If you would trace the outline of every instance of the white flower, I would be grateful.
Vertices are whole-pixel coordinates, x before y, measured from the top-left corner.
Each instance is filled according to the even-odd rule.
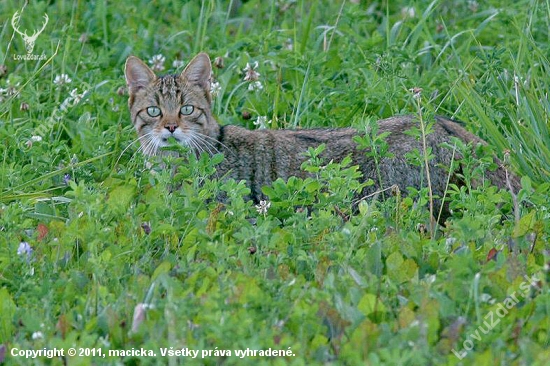
[[[5,98],[7,95],[7,89],[1,88],[0,89],[0,102],[2,102],[7,98]]]
[[[266,116],[258,116],[256,120],[252,123],[256,126],[258,126],[259,129],[265,129],[269,126],[266,126],[272,123],[272,121],[270,120],[268,121]]]
[[[259,81],[255,81],[251,83],[250,83],[248,87],[248,90],[251,91],[262,90],[263,88],[263,86],[261,82]]]
[[[181,60],[177,60],[177,59],[173,61],[172,66],[175,70],[176,69],[180,68],[184,66],[184,62]]]
[[[69,93],[71,98],[72,98],[73,105],[75,105],[79,103],[82,99],[86,93],[88,91],[83,91],[83,92],[79,94],[77,88],[75,88]]]
[[[149,61],[149,62],[152,66],[152,69],[155,71],[161,71],[165,69],[164,65],[166,58],[161,54],[156,54],[158,55],[154,55]]]
[[[60,108],[61,111],[67,111],[69,106],[73,106],[79,103],[82,99],[86,93],[88,91],[83,91],[82,93],[78,93],[78,88],[73,88],[70,93],[68,97],[63,101],[59,108]]]
[[[43,333],[41,331],[37,331],[32,334],[32,339],[35,340],[43,339],[44,337]]]
[[[59,74],[61,75],[56,75],[56,77],[54,79],[53,83],[59,86],[60,86],[71,83],[72,81],[67,74]]]
[[[8,80],[8,84],[7,88],[0,88],[0,102],[3,102],[4,100],[9,98],[13,96],[14,97],[18,97],[19,95],[17,89],[19,87],[20,83],[16,83],[15,85],[10,85],[10,83]]]
[[[257,81],[259,78],[261,74],[259,73],[255,70],[258,66],[258,62],[256,61],[252,67],[249,62],[248,64],[247,62],[246,67],[242,70],[245,74],[243,81]]]
[[[421,97],[421,96],[423,89],[418,87],[415,87],[408,90],[413,94],[413,98],[416,99],[422,98]]]
[[[416,11],[414,7],[405,7],[401,9],[401,14],[403,18],[415,18],[416,16]]]
[[[263,200],[261,200],[259,204],[255,206],[258,213],[261,214],[265,215],[270,207],[271,206],[271,202]]]
[[[294,46],[292,38],[287,38],[287,39],[284,43],[283,47],[288,50],[292,51],[294,48]]]
[[[256,61],[253,66],[249,63],[247,63],[245,69],[244,67],[243,71],[245,74],[243,80],[246,81],[250,82],[248,89],[250,91],[262,90],[263,89],[263,85],[262,84],[259,80],[259,78],[261,74],[256,71],[256,69],[258,66],[258,62]]]
[[[210,86],[210,92],[212,96],[217,96],[221,90],[221,87],[219,82],[212,80]]]
[[[37,135],[36,136],[32,136],[30,140],[33,142],[38,142],[42,141],[42,137]]]

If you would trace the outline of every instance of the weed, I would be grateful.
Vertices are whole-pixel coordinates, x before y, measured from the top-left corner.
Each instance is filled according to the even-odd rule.
[[[467,363],[544,364],[548,359],[548,276],[550,141],[548,130],[548,6],[544,1],[522,0],[514,2],[438,1],[222,1],[180,2],[171,0],[124,2],[58,0],[54,2],[31,2],[22,10],[16,1],[1,2],[0,102],[0,363],[17,364],[27,362],[10,351],[81,348],[129,351],[118,356],[76,358],[62,362],[91,363],[155,363],[132,350],[154,350],[162,363],[217,364],[457,364],[456,349]],[[213,174],[221,155],[151,161],[140,154],[126,108],[123,63],[133,53],[167,73],[178,69],[200,50],[217,59],[213,74],[217,84],[213,110],[221,123],[266,128],[354,127],[367,133],[356,140],[379,166],[389,153],[383,137],[378,135],[375,120],[397,114],[416,114],[419,118],[418,138],[426,138],[433,115],[442,114],[464,121],[466,128],[487,140],[493,148],[481,147],[472,154],[458,141],[450,147],[462,160],[463,187],[450,184],[444,196],[453,214],[445,227],[423,229],[428,217],[436,217],[429,185],[402,198],[400,192],[385,191],[357,202],[355,194],[366,184],[348,160],[338,164],[321,159],[322,148],[312,149],[303,168],[314,176],[278,181],[263,190],[269,199],[257,207],[242,198],[250,193],[243,182],[219,179]],[[522,177],[522,190],[512,193],[483,183],[486,170],[493,168],[492,155],[509,157],[507,164]],[[539,278],[490,332],[472,340],[487,315],[522,287],[524,275]],[[40,28],[46,12],[49,18],[28,59],[24,41],[11,27],[11,17],[19,11],[19,30]],[[209,350],[205,359],[161,357],[161,350]],[[239,358],[235,350],[290,350],[293,355]],[[431,154],[426,148],[405,158],[427,169]],[[422,99],[411,99],[409,89],[422,88]]]

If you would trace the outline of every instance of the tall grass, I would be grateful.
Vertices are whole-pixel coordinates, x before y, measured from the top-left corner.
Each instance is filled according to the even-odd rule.
[[[47,55],[43,61],[16,61],[12,55],[25,54],[23,40],[11,29],[11,16],[22,7],[21,1],[0,1],[0,63],[6,66],[0,81],[0,360],[19,365],[28,360],[12,357],[9,350],[84,347],[107,350],[168,348],[202,350],[289,349],[295,356],[276,358],[213,356],[202,359],[162,358],[158,363],[314,365],[339,364],[458,364],[452,349],[460,350],[488,313],[509,294],[519,290],[524,273],[541,279],[493,330],[480,337],[461,363],[545,364],[548,358],[547,245],[550,235],[548,183],[549,164],[548,95],[550,2],[533,0],[468,2],[455,0],[382,1],[232,0],[125,2],[59,0],[54,2],[29,2],[21,16],[21,27],[30,31],[46,12],[51,21],[38,39],[34,53]],[[515,203],[508,192],[491,187],[449,189],[447,197],[454,212],[447,226],[437,228],[438,235],[427,235],[421,228],[430,219],[428,191],[374,195],[357,204],[353,193],[365,184],[353,166],[323,161],[314,149],[306,166],[317,178],[281,180],[266,189],[271,205],[262,211],[242,198],[249,192],[243,182],[219,181],[210,175],[221,157],[151,162],[138,153],[135,133],[129,119],[123,69],[125,59],[132,53],[146,61],[161,53],[166,59],[162,73],[176,73],[198,50],[223,59],[224,68],[214,67],[214,79],[221,84],[212,109],[221,123],[253,128],[260,117],[273,121],[268,128],[352,127],[369,132],[363,139],[377,165],[388,151],[381,136],[374,136],[375,120],[397,114],[422,114],[428,127],[436,113],[462,120],[466,128],[484,138],[500,156],[509,149],[513,167],[525,186],[517,195],[517,218],[511,215]],[[63,358],[69,364],[157,363],[157,359],[130,356]],[[257,63],[262,89],[250,90],[241,70]],[[465,179],[477,179],[486,162],[468,154]],[[413,88],[422,88],[422,104],[410,96]],[[53,83],[64,73],[71,83]],[[224,205],[216,201],[220,194],[228,198]],[[175,172],[162,166],[178,166]]]

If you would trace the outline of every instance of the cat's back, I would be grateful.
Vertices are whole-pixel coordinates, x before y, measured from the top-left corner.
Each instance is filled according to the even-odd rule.
[[[314,148],[322,144],[326,145],[323,157],[328,160],[338,161],[350,154],[356,159],[362,160],[358,153],[354,137],[369,132],[366,127],[360,131],[352,128],[318,129],[291,129],[271,130],[267,129],[251,130],[232,125],[221,126],[219,139],[220,145],[229,155],[239,156],[240,160],[263,160],[267,157],[281,161],[291,158],[303,161],[305,153],[310,147]],[[414,149],[421,147],[419,138],[414,136],[414,130],[419,131],[420,125],[418,117],[409,115],[391,117],[377,121],[377,134],[387,134],[385,139],[389,146],[390,151],[398,156],[402,156]],[[483,143],[483,141],[463,128],[459,122],[437,116],[427,137],[430,146],[435,147],[444,142],[448,143],[453,136],[467,142]]]
[[[326,144],[326,150],[331,151],[344,150],[348,153],[356,147],[353,138],[358,133],[357,130],[351,128],[329,129],[292,129],[270,130],[266,129],[254,130],[248,130],[244,128],[232,125],[228,125],[221,128],[219,141],[223,146],[231,150],[244,151],[271,151],[276,154],[284,152],[288,154],[305,152],[310,147],[316,147],[322,144]]]

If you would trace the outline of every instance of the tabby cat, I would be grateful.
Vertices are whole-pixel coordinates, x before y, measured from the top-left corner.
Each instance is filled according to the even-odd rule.
[[[126,79],[129,89],[129,107],[132,121],[139,136],[142,151],[148,155],[159,155],[170,137],[198,153],[205,152],[211,154],[219,152],[224,153],[224,160],[217,168],[217,175],[245,181],[251,192],[251,199],[257,202],[265,198],[262,193],[262,186],[269,185],[278,178],[286,179],[292,176],[305,177],[306,173],[301,168],[307,149],[325,143],[324,161],[340,161],[350,154],[353,164],[359,166],[364,179],[373,179],[376,184],[365,188],[361,197],[396,184],[403,192],[407,186],[419,189],[426,186],[425,170],[410,164],[405,155],[414,150],[423,151],[422,141],[406,132],[419,125],[414,116],[397,116],[379,121],[378,133],[389,133],[386,139],[392,157],[382,158],[377,167],[373,158],[366,155],[365,151],[357,149],[353,137],[359,133],[352,128],[332,129],[277,130],[251,130],[231,125],[220,126],[212,115],[210,90],[211,64],[208,54],[200,53],[188,65],[180,75],[156,76],[152,70],[138,58],[131,56],[127,59],[125,70]],[[432,193],[442,198],[450,177],[448,168],[459,156],[443,144],[452,144],[452,138],[456,137],[467,143],[484,143],[481,139],[464,129],[459,123],[443,117],[437,117],[432,130],[427,136],[427,146],[431,149],[433,156],[429,163]],[[507,178],[507,173],[495,157],[499,167],[486,173],[491,182],[501,188],[506,188],[508,180],[516,189],[518,185],[516,178]],[[461,185],[460,170],[451,174],[450,183]]]

